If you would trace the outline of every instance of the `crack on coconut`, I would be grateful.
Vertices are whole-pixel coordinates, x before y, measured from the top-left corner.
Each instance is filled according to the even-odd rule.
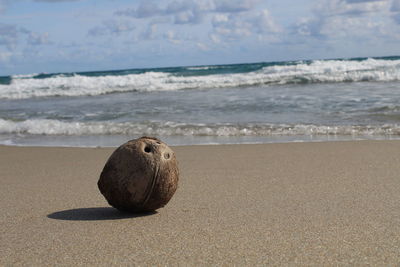
[[[153,191],[156,183],[158,179],[157,180],[160,167],[158,166],[161,164],[157,164],[155,168],[154,175],[151,182],[148,187],[146,191],[145,198],[142,204],[142,207],[144,207],[147,203],[148,202]]]

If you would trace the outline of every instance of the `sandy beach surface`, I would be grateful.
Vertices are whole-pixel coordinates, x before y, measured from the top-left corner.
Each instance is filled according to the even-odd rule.
[[[0,146],[0,266],[50,266],[99,265],[103,266],[152,265],[280,265],[396,265],[400,263],[400,141],[352,141],[344,142],[244,145],[192,146],[174,147],[180,165],[181,175],[178,191],[167,206],[152,214],[132,215],[121,213],[109,206],[97,188],[97,180],[104,165],[114,148],[53,148]]]

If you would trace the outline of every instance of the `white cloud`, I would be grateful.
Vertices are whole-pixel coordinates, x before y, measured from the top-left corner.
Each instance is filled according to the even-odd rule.
[[[28,43],[35,46],[39,45],[48,44],[50,43],[49,38],[49,37],[48,33],[44,33],[42,34],[34,32],[30,32],[28,36]]]
[[[43,33],[33,32],[22,27],[18,27],[17,25],[7,24],[0,23],[0,47],[3,46],[9,51],[14,52],[19,48],[23,47],[26,48],[30,46],[37,46],[51,43],[49,40],[49,33]]]
[[[263,33],[277,33],[282,31],[282,28],[278,25],[270,14],[270,13],[267,9],[263,9],[255,18],[253,24],[258,30],[258,32]]]
[[[25,61],[29,57],[37,54],[37,48],[42,45],[51,44],[48,33],[40,33],[31,31],[19,26],[11,24],[6,24],[0,23],[0,62],[6,64],[13,64],[16,60]]]
[[[183,26],[175,31],[175,36],[179,35],[181,29],[189,30],[186,25],[193,26],[203,24],[203,29],[210,24],[211,28],[208,33],[209,39],[215,43],[222,43],[229,42],[243,38],[265,36],[282,32],[282,28],[277,24],[267,9],[257,10],[257,4],[261,2],[258,0],[189,0],[184,1],[180,0],[166,2],[157,4],[153,1],[149,2],[141,2],[135,7],[117,11],[114,14],[118,16],[127,16],[139,20],[147,26],[141,35],[142,38],[147,39],[164,38],[171,42],[167,34],[156,34],[159,30],[165,32],[174,24]],[[163,21],[158,22],[154,22],[155,19]],[[157,24],[166,24],[162,26]]]
[[[162,14],[167,15],[172,15],[174,19],[174,24],[197,24],[202,22],[205,15],[211,10],[212,10],[213,6],[212,2],[208,1],[174,1],[169,3]]]
[[[65,2],[69,2],[82,1],[80,0],[34,0],[34,2],[45,2],[52,3]]]
[[[213,28],[209,38],[215,43],[228,42],[238,40],[242,40],[246,38],[256,37],[260,40],[276,40],[277,38],[275,35],[283,30],[275,21],[267,9],[255,12],[248,12],[240,15],[235,13],[228,14],[224,13],[218,13],[213,16],[212,23]]]
[[[7,46],[5,47],[9,50],[13,50],[17,44],[20,38],[20,35],[26,31],[24,30],[19,29],[16,25],[4,24],[0,23],[0,45]]]
[[[214,0],[215,10],[216,12],[229,13],[234,13],[239,12],[248,11],[254,8],[258,1],[254,0]]]
[[[229,16],[225,14],[218,14],[213,16],[212,24],[215,26],[217,26],[221,24],[229,22]]]
[[[127,21],[124,21],[112,19],[111,20],[107,20],[103,21],[101,26],[97,26],[92,28],[88,30],[88,35],[93,36],[99,36],[103,35],[114,34],[118,35],[124,32],[130,32],[134,30],[135,26],[131,23]]]
[[[379,36],[385,33],[384,26],[385,28],[384,22],[377,20],[372,20],[368,18],[363,18],[363,19],[351,17],[343,18],[337,17],[333,17],[327,22],[326,22],[321,30],[321,34],[329,38],[334,39],[363,39],[371,39],[371,34],[374,34],[374,36]]]
[[[202,51],[208,51],[210,50],[209,46],[203,43],[199,42],[197,43],[196,44],[197,48],[198,48]]]
[[[137,8],[130,8],[123,10],[117,11],[116,13],[117,15],[121,15],[133,17],[138,18],[147,18],[162,15],[163,10],[161,9],[155,1],[141,1],[138,6]]]
[[[316,17],[317,18],[300,18],[297,23],[293,26],[293,32],[298,35],[302,36],[318,38],[323,38],[322,31],[324,20]]]
[[[141,34],[142,38],[148,40],[155,39],[158,28],[158,27],[156,23],[152,23],[148,25],[146,30]]]
[[[173,1],[168,3],[165,7],[156,3],[155,1],[143,1],[135,8],[129,8],[115,12],[115,15],[128,16],[140,19],[159,16],[172,16],[175,24],[196,24],[202,22],[205,15],[212,13],[224,13],[228,14],[249,11],[255,8],[259,0],[187,0],[185,1]]]
[[[180,41],[176,36],[174,31],[170,30],[168,31],[164,34],[164,38],[168,40],[170,42],[174,44],[179,44],[181,43],[181,39]]]
[[[220,44],[221,43],[221,39],[218,35],[214,33],[210,33],[209,35],[209,39],[214,43],[216,44]]]
[[[176,14],[182,12],[183,12],[196,8],[196,2],[188,1],[171,1],[167,6],[165,10],[165,13],[170,14]]]
[[[351,4],[352,3],[362,3],[375,2],[386,1],[384,0],[346,0],[346,2]]]
[[[159,6],[156,2],[152,1],[142,1],[137,8],[131,8],[115,12],[116,15],[133,17],[139,19],[144,19],[152,17],[158,17],[167,16],[172,17],[175,24],[193,24],[200,23],[202,20],[203,13],[209,11],[210,6],[205,4],[205,1],[201,2],[191,1],[173,1],[169,3],[166,7]]]
[[[220,14],[216,14],[213,18],[212,23],[214,36],[220,36],[228,41],[232,41],[238,39],[251,35],[251,30],[252,26],[248,22],[242,21],[240,16],[232,15]],[[217,39],[220,40],[220,38]]]
[[[356,16],[360,16],[367,13],[375,13],[380,12],[384,10],[387,10],[389,1],[387,0],[382,0],[370,1],[372,0],[363,1],[357,0],[359,1],[351,0],[353,1],[347,0],[348,1],[338,0],[331,0],[329,1],[325,0],[317,6],[316,10],[320,15],[331,16],[349,16],[351,15]]]
[[[300,19],[293,27],[293,32],[300,36],[308,36],[320,39],[337,39],[343,38],[351,40],[357,38],[371,39],[371,36],[388,35],[391,27],[387,20],[389,16],[390,2],[387,0],[326,0],[314,9],[314,16]]]
[[[189,10],[180,12],[174,15],[174,23],[177,24],[194,24],[198,23],[202,21],[202,14],[196,10],[195,9],[193,10]]]
[[[135,17],[140,18],[144,18],[151,17],[157,15],[162,12],[161,10],[156,3],[150,0],[151,1],[142,1],[138,7],[135,12]]]

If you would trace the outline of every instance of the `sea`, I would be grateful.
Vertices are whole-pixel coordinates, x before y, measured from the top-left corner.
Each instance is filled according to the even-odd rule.
[[[400,139],[400,56],[389,57],[291,61],[220,65],[174,67],[63,73],[41,73],[0,77],[0,144],[19,146],[113,147],[140,136],[155,136],[172,145],[230,144],[356,140],[383,140]]]

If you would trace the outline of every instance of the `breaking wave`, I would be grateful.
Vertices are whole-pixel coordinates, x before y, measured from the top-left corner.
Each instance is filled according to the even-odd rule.
[[[68,122],[56,120],[42,119],[32,119],[21,121],[13,121],[0,119],[0,134],[19,134],[42,135],[68,135],[72,136],[79,135],[145,135],[168,136],[278,136],[303,135],[310,136],[323,135],[378,136],[387,135],[400,136],[400,125],[396,124],[375,125],[353,126],[333,126],[306,124],[277,124],[261,123],[255,124],[251,123],[239,124],[218,123],[214,124],[194,124],[171,122],[144,122],[140,123],[126,122]]]
[[[247,64],[220,66],[212,66],[177,68],[172,70],[154,69],[150,71],[143,70],[134,72],[124,71],[101,72],[101,75],[90,75],[86,73],[74,74],[58,74],[20,75],[9,77],[7,82],[0,83],[0,98],[7,99],[20,99],[38,97],[71,96],[91,96],[121,92],[137,91],[141,92],[154,91],[171,91],[187,89],[207,89],[233,87],[245,87],[276,84],[340,83],[347,82],[361,82],[365,81],[380,82],[387,82],[400,81],[400,59],[370,59],[360,60],[324,60],[276,63],[267,63]],[[7,77],[2,77],[5,81]]]

